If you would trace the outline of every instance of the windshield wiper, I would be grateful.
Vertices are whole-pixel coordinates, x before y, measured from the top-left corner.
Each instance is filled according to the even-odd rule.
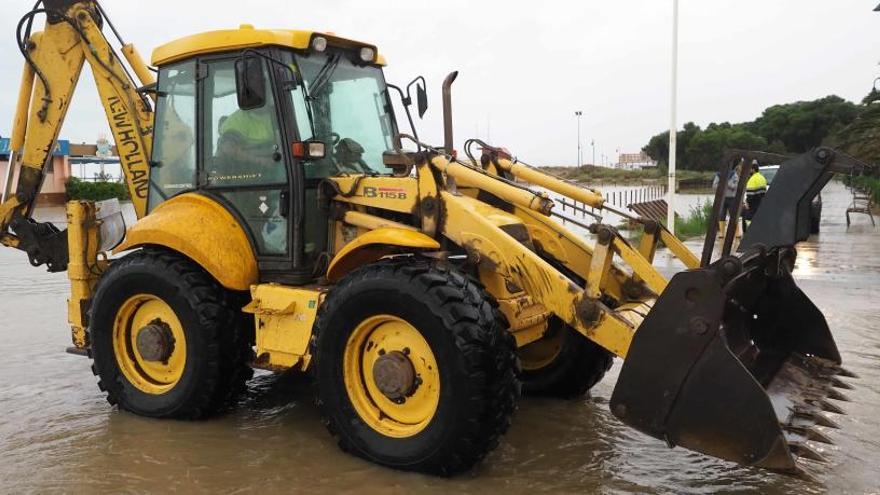
[[[339,63],[341,56],[337,54],[328,59],[319,71],[314,80],[310,91],[309,92],[309,99],[314,99],[318,97],[324,87],[329,82]]]

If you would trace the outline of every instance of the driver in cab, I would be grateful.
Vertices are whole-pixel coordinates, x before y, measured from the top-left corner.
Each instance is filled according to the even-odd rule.
[[[223,165],[228,175],[227,180],[239,182],[244,181],[248,182],[255,181],[263,183],[284,179],[284,167],[280,164],[282,156],[279,151],[275,111],[273,106],[267,104],[258,108],[247,110],[238,109],[230,115],[221,119],[219,123],[219,136],[216,156]]]

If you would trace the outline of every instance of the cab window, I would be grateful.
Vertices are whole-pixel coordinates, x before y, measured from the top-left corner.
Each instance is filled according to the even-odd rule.
[[[218,187],[282,184],[287,182],[287,174],[281,151],[282,140],[274,99],[270,88],[266,89],[267,101],[262,107],[246,110],[240,109],[237,102],[234,66],[235,59],[210,62],[205,105],[209,116],[206,125],[204,144],[204,155],[206,159],[206,178],[208,185]],[[268,86],[268,73],[264,63],[263,68]]]
[[[161,68],[158,77],[158,96],[156,110],[149,197],[148,206],[150,211],[164,201],[175,195],[195,188],[195,167],[196,159],[195,136],[196,121],[195,78],[196,68],[194,60]]]
[[[288,225],[285,209],[288,176],[282,148],[282,135],[267,66],[263,63],[267,100],[262,107],[246,110],[240,109],[237,102],[235,76],[235,59],[207,61],[207,76],[204,82],[204,132],[202,148],[205,187],[229,202],[244,220],[256,243],[258,254],[282,255],[288,250]]]
[[[326,160],[311,162],[305,168],[307,178],[317,178],[343,174],[386,174],[391,172],[382,162],[383,152],[394,148],[395,130],[391,104],[381,68],[374,66],[355,64],[348,52],[332,49],[324,53],[297,54],[293,56],[297,73],[297,85],[290,93],[300,139],[314,138],[328,144],[328,156]]]

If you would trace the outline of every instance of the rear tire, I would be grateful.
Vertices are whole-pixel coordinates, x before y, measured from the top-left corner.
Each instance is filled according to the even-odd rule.
[[[107,393],[107,400],[120,408],[143,416],[165,418],[199,419],[210,415],[227,406],[242,391],[253,372],[249,365],[252,355],[253,328],[235,305],[236,296],[223,288],[205,271],[187,258],[169,251],[151,249],[137,251],[113,262],[98,283],[91,306],[89,331],[93,372],[99,377],[98,387]],[[152,348],[142,347],[140,337],[149,326],[155,336]]]
[[[469,469],[494,448],[508,428],[520,391],[514,340],[484,291],[461,273],[421,260],[394,261],[366,265],[347,276],[331,291],[319,311],[313,336],[313,374],[317,404],[325,424],[343,450],[392,468],[449,476]],[[415,370],[415,379],[400,387],[400,395],[389,395],[387,383],[382,387],[376,365],[383,359],[403,363],[403,368]]]
[[[543,338],[518,350],[522,366],[523,393],[530,395],[564,398],[574,398],[581,397],[600,381],[613,364],[613,354],[588,339],[554,316],[548,321],[548,330]]]

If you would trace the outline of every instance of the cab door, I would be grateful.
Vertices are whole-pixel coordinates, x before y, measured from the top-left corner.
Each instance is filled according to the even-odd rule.
[[[289,155],[269,68],[265,60],[261,60],[265,84],[265,103],[258,107],[245,109],[239,108],[236,90],[235,56],[200,60],[200,102],[201,130],[199,185],[202,191],[224,202],[238,217],[250,235],[259,262],[262,279],[265,271],[282,270],[291,268],[291,249],[289,221],[290,200]]]

